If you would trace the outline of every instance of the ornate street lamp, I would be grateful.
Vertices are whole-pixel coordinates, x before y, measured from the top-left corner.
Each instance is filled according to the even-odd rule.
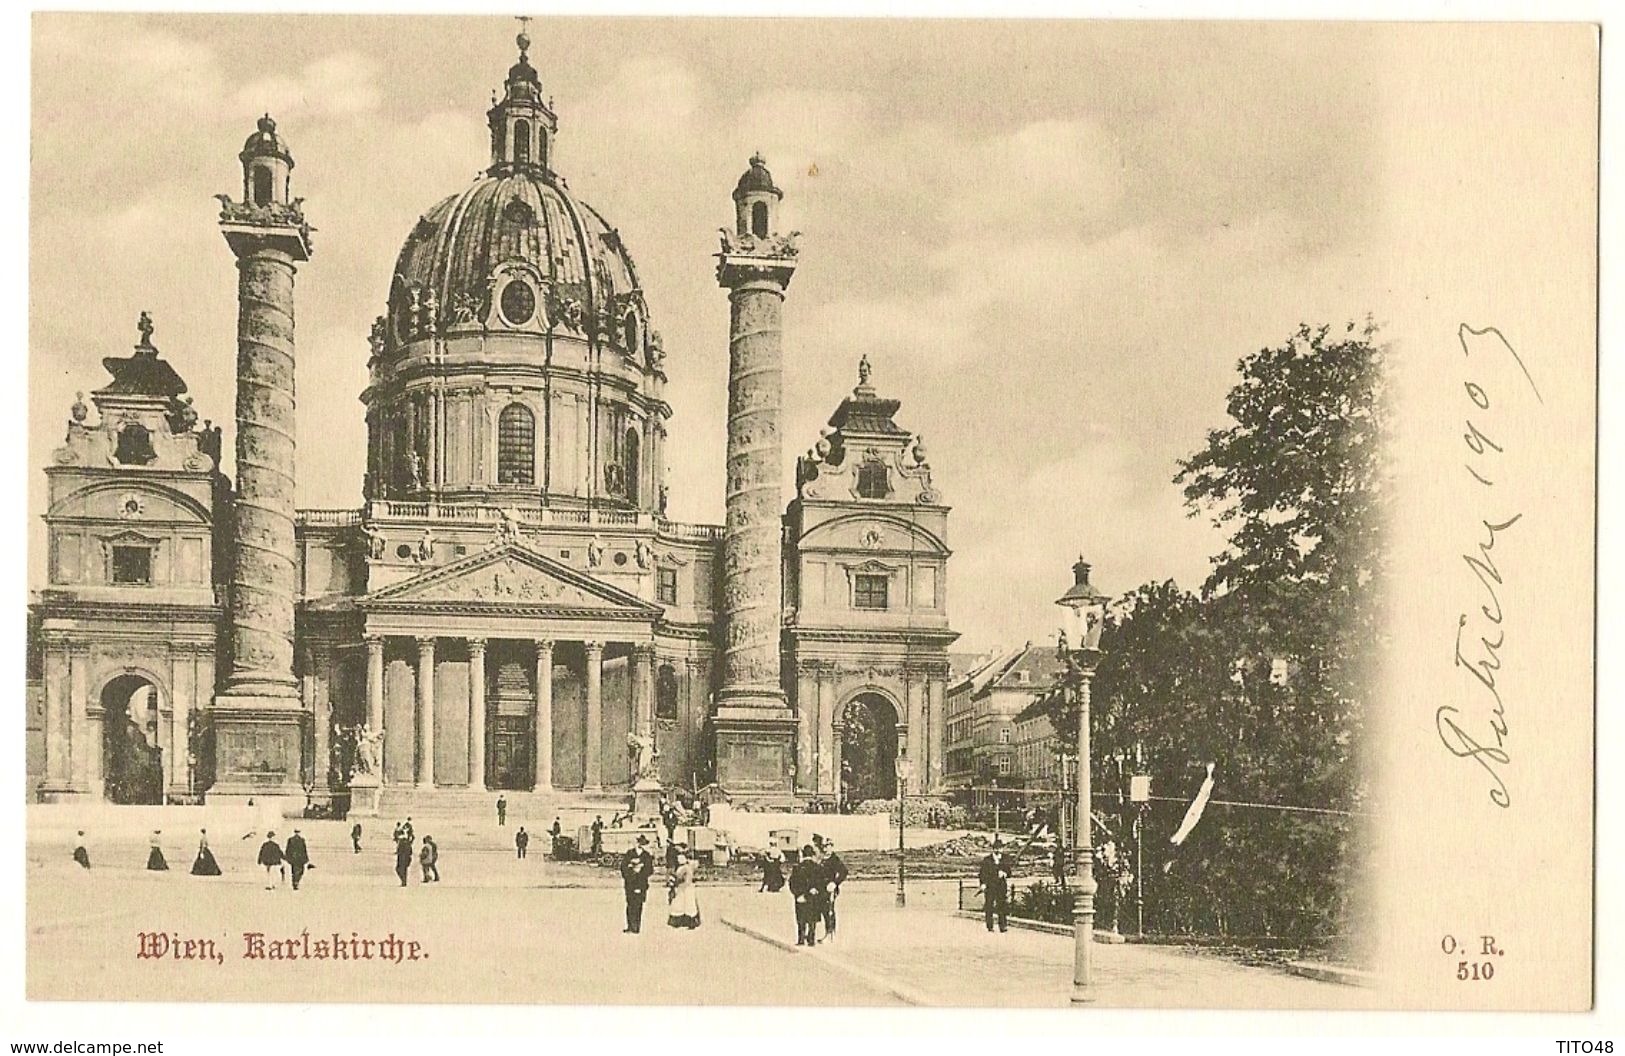
[[[1077,879],[1077,891],[1074,904],[1074,971],[1072,1003],[1093,1002],[1092,969],[1094,902],[1097,886],[1093,875],[1090,752],[1090,684],[1100,657],[1099,641],[1106,611],[1107,597],[1094,588],[1089,581],[1091,566],[1080,558],[1073,566],[1075,582],[1056,603],[1063,608],[1063,627],[1056,647],[1063,663],[1062,686],[1076,704],[1078,716],[1077,749],[1077,822],[1074,833]]]
[[[911,760],[900,754],[896,760],[896,771],[898,815],[898,866],[895,903],[898,908],[904,908],[906,903],[905,844],[906,791],[913,778],[914,768]]]

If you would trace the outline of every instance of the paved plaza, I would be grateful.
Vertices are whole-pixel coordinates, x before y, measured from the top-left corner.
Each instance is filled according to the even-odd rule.
[[[693,933],[668,929],[659,886],[652,891],[642,935],[625,935],[619,881],[613,870],[548,861],[542,836],[523,862],[505,845],[513,830],[480,823],[437,823],[443,881],[423,886],[415,864],[408,889],[398,887],[385,822],[373,823],[360,856],[351,852],[345,822],[301,822],[317,866],[300,890],[267,891],[253,861],[262,834],[211,832],[211,843],[226,876],[190,877],[191,848],[178,836],[166,843],[170,872],[147,872],[144,834],[132,831],[92,841],[93,869],[86,874],[70,861],[71,837],[63,832],[37,833],[28,851],[28,994],[33,999],[215,1000],[653,1004],[997,1005],[1052,1006],[1068,1004],[1072,945],[1069,937],[1021,930],[989,935],[978,921],[955,916],[955,881],[911,882],[907,909],[896,909],[891,882],[852,882],[842,891],[837,942],[798,951],[789,894],[758,894],[754,885],[701,882],[702,927]],[[1369,992],[1165,947],[1096,944],[1101,1006],[1341,1008],[1368,1004]],[[249,932],[305,950],[309,938],[415,941],[426,956],[419,960],[243,959]],[[215,959],[138,958],[141,932],[166,934],[173,945],[212,939]]]

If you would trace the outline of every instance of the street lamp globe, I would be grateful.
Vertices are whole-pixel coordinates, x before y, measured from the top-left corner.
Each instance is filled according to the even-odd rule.
[[[1063,609],[1062,626],[1063,641],[1075,644],[1077,649],[1098,649],[1101,631],[1104,624],[1108,598],[1090,583],[1091,565],[1080,557],[1073,565],[1074,583],[1055,603]]]

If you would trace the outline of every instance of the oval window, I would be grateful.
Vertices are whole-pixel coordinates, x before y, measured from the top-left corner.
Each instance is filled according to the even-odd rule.
[[[504,287],[500,301],[500,305],[503,317],[510,325],[521,326],[531,321],[535,312],[535,294],[530,285],[522,280],[513,280]]]

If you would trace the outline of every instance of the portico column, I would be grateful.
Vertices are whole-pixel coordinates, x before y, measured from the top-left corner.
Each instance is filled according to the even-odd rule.
[[[584,726],[585,789],[598,791],[602,786],[602,763],[601,759],[602,733],[601,671],[603,643],[590,641],[584,643],[586,658],[586,720]]]
[[[367,727],[372,736],[378,736],[383,727],[384,715],[384,640],[382,636],[372,635],[365,638],[367,657]],[[380,738],[379,745],[380,756],[377,777],[379,784],[384,783],[384,742]]]
[[[486,722],[485,675],[486,641],[480,638],[472,638],[467,641],[469,653],[469,678],[468,761],[469,787],[483,790],[485,786],[485,726]]]
[[[313,644],[306,641],[298,644],[296,654],[301,709],[310,719],[313,734],[317,724],[316,713],[316,680]],[[311,764],[311,779],[318,784],[322,783],[323,776],[319,758],[315,754],[313,745]],[[304,741],[301,735],[299,749],[302,757],[304,750]],[[306,772],[302,763],[298,771],[302,780]]]
[[[553,787],[552,766],[553,744],[553,706],[552,699],[554,642],[543,639],[536,641],[536,713],[534,726],[535,744],[535,791],[551,791]]]
[[[417,637],[418,657],[416,681],[417,703],[417,786],[431,789],[435,784],[434,761],[434,715],[435,707],[434,686],[436,641],[433,636]]]
[[[648,644],[638,644],[633,647],[630,674],[630,690],[635,731],[641,736],[649,735],[653,725],[653,646]]]

